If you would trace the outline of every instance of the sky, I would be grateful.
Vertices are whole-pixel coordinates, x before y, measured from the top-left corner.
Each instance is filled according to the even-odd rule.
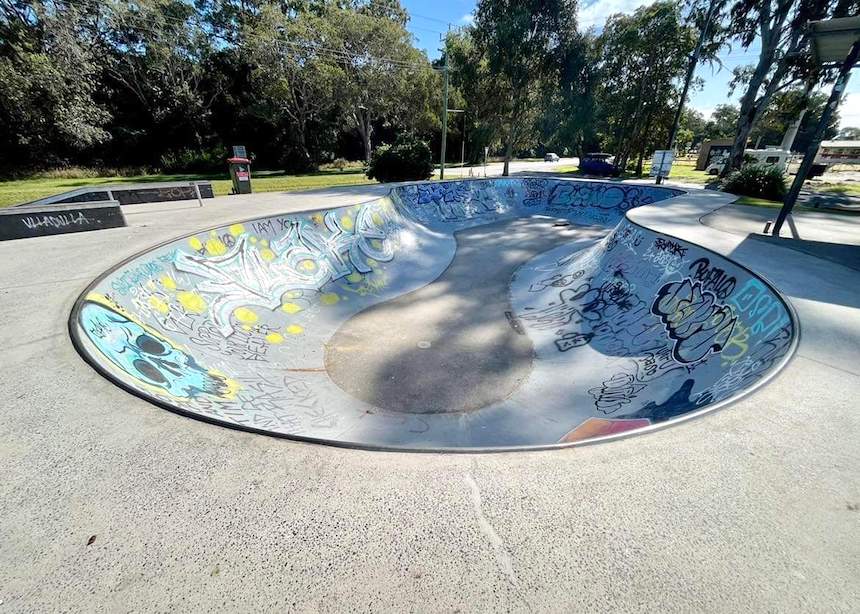
[[[473,0],[400,0],[411,16],[408,28],[415,37],[417,46],[425,50],[431,59],[439,57],[440,37],[448,28],[460,26],[470,23],[477,2]],[[758,48],[725,50],[721,55],[724,68],[702,64],[697,67],[696,76],[704,81],[704,88],[691,94],[688,104],[708,117],[718,104],[738,102],[739,92],[729,95],[728,91],[732,68],[753,62]],[[616,13],[632,13],[637,7],[652,3],[648,0],[580,0],[579,21],[581,29],[590,27],[601,28],[609,15]],[[840,106],[841,127],[852,126],[860,127],[860,68],[847,89],[848,93]]]

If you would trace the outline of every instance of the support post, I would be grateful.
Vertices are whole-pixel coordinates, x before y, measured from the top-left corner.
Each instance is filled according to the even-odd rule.
[[[852,45],[851,50],[841,66],[827,103],[823,111],[812,137],[809,147],[806,152],[774,225],[772,231],[773,237],[779,237],[782,226],[792,210],[814,161],[828,123],[833,113],[838,106],[849,79],[851,70],[856,63],[860,54],[860,39]]]
[[[192,181],[191,184],[193,186],[196,198],[198,202],[198,206],[202,208],[203,206],[203,202],[200,191],[199,186],[196,182]]]

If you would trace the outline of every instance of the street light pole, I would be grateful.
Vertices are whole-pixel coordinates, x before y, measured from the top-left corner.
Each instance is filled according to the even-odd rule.
[[[444,179],[445,164],[446,156],[447,124],[448,120],[448,101],[449,79],[449,59],[447,49],[447,36],[446,38],[444,54],[444,78],[443,97],[442,120],[442,133],[440,163],[440,180]]]
[[[465,167],[465,153],[466,131],[466,122],[465,109],[463,115],[463,129],[461,147],[461,169],[463,168]],[[461,171],[461,178],[463,172]]]
[[[698,42],[690,59],[684,85],[678,106],[676,110],[666,149],[671,152],[673,150],[678,130],[681,117],[691,82],[694,75],[698,60],[707,35],[714,12],[718,4],[720,4],[719,0],[711,0],[709,8],[700,35]],[[664,181],[659,168],[656,178],[656,184],[660,185]]]

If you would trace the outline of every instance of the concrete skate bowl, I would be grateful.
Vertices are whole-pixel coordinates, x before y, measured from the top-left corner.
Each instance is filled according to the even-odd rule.
[[[130,392],[172,411],[221,425],[300,440],[375,449],[467,451],[544,448],[611,439],[677,422],[725,405],[763,384],[786,363],[793,351],[799,329],[790,307],[768,283],[736,263],[701,247],[639,226],[624,215],[632,208],[682,196],[682,191],[660,187],[540,178],[524,178],[416,184],[394,187],[387,196],[352,206],[249,220],[172,240],[125,261],[100,277],[79,298],[70,317],[70,333],[81,355],[102,374]]]

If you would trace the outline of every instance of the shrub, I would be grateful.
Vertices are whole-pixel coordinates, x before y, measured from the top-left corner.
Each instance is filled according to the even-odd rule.
[[[433,172],[432,152],[426,143],[412,137],[399,137],[393,145],[383,145],[373,151],[368,169],[366,173],[367,177],[382,182],[424,180],[430,178]]]
[[[344,170],[349,165],[348,161],[344,158],[337,158],[331,162],[331,167],[337,170]]]
[[[219,147],[215,147],[205,150],[184,149],[168,153],[162,156],[160,160],[161,171],[165,173],[205,173],[223,171],[227,170],[226,149]]]
[[[725,180],[722,187],[723,191],[734,194],[777,201],[782,200],[787,192],[786,180],[782,170],[776,166],[765,164],[749,164],[736,171],[732,172]]]

